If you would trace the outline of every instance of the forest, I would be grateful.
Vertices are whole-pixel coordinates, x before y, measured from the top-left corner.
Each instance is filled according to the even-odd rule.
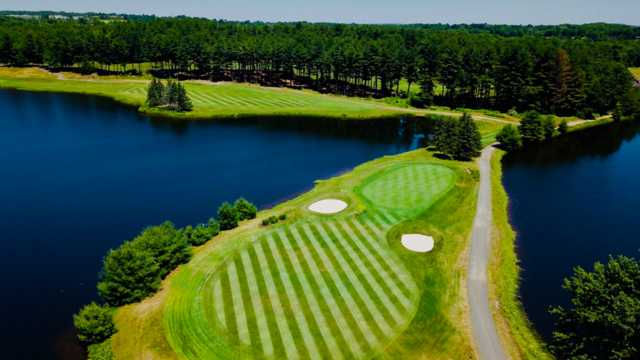
[[[360,25],[356,24],[236,22],[183,17],[163,18],[148,16],[123,17],[114,21],[97,17],[55,18],[44,16],[29,18],[0,15],[0,64],[16,66],[41,66],[56,70],[111,73],[140,73],[148,71],[154,76],[166,78],[251,82],[269,86],[285,86],[353,96],[380,97],[396,96],[406,98],[414,106],[438,105],[495,109],[502,111],[530,111],[568,116],[575,115],[587,118],[610,111],[631,91],[634,83],[627,67],[640,66],[640,31],[638,27],[608,24],[541,26],[475,25]]]

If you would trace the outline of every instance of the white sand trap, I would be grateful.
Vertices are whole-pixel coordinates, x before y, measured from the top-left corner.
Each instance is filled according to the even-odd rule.
[[[409,250],[422,253],[429,252],[434,249],[434,239],[429,236],[418,234],[403,234],[401,238],[401,242],[403,246]]]
[[[347,208],[348,204],[342,200],[334,199],[324,199],[311,204],[308,208],[310,211],[322,214],[335,214],[340,212]]]

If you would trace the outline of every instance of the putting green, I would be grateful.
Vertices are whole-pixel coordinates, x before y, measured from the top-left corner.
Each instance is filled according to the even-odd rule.
[[[386,241],[386,235],[391,227],[406,219],[402,212],[390,211],[373,204],[389,204],[398,198],[375,198],[361,214],[334,218],[316,218],[312,221],[303,218],[290,224],[262,229],[253,236],[231,240],[240,245],[228,254],[211,251],[196,258],[182,270],[174,281],[164,311],[164,327],[171,347],[182,359],[266,358],[281,359],[362,359],[377,355],[408,327],[418,307],[421,291],[412,274]],[[384,185],[409,188],[420,196],[405,197],[400,190],[395,192],[407,208],[417,199],[430,204],[453,184],[454,172],[445,167],[420,164],[406,164],[399,168],[392,168],[363,187],[366,194],[377,194]]]
[[[428,164],[404,164],[375,175],[366,181],[357,191],[375,207],[384,209],[397,214],[407,216],[412,216],[427,209],[453,187],[455,179],[454,171],[444,166]]]

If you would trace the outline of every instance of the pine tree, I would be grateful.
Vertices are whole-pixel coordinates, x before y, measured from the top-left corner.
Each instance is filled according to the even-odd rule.
[[[620,101],[618,101],[615,106],[612,116],[614,122],[618,122],[621,121],[622,117],[623,111],[622,105]]]
[[[192,102],[188,96],[185,88],[181,83],[177,83],[176,88],[177,86],[176,92],[177,90],[177,103],[176,110],[180,112],[188,112],[192,110],[193,108]]]
[[[165,88],[161,81],[154,77],[148,87],[147,94],[147,99],[146,101],[148,106],[152,107],[156,107],[164,105],[164,96]]]
[[[435,150],[436,151],[449,156],[453,156],[455,149],[455,139],[457,135],[457,119],[448,119],[440,121],[436,128],[432,144]]]
[[[457,129],[456,134],[457,135],[454,139],[455,146],[453,154],[455,158],[464,159],[470,159],[477,156],[481,149],[481,135],[477,126],[472,117],[469,113],[464,113],[456,125]]]
[[[513,125],[507,125],[500,130],[495,139],[500,143],[501,147],[508,151],[514,150],[520,148],[522,145],[522,139],[519,131],[517,127]]]
[[[165,103],[169,109],[176,110],[178,109],[179,87],[179,84],[175,81],[169,80],[167,84],[166,89]]]
[[[520,132],[522,136],[524,142],[541,142],[545,140],[545,133],[544,129],[540,115],[536,112],[531,111],[525,114],[520,126]]]

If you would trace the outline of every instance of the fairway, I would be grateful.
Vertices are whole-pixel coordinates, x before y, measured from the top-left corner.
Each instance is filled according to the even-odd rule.
[[[387,233],[392,227],[433,204],[451,188],[456,176],[454,171],[444,166],[421,163],[407,163],[400,166],[390,167],[365,179],[362,188],[368,208],[361,213],[331,216],[310,216],[285,225],[261,230],[248,237],[232,240],[242,244],[222,261],[215,251],[191,262],[176,281],[164,311],[164,323],[170,345],[182,358],[191,359],[217,358],[336,359],[368,358],[378,354],[407,328],[418,308],[421,290],[411,272],[387,242]],[[388,188],[404,189],[411,193],[408,197],[400,191],[389,193]]]

